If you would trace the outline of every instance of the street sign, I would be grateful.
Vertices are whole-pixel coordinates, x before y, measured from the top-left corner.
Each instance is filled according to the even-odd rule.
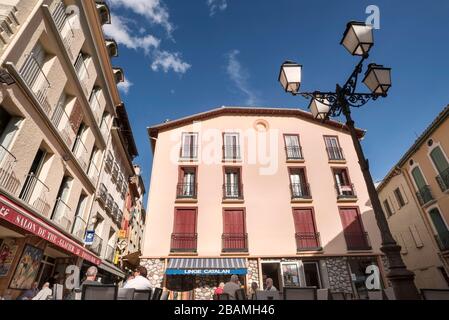
[[[121,239],[125,239],[127,238],[127,234],[126,230],[119,230],[118,233],[118,238]]]
[[[84,244],[87,245],[92,245],[94,241],[95,235],[95,231],[87,231],[86,234]]]
[[[119,241],[117,245],[117,246],[121,251],[125,250],[127,246],[127,241],[125,240],[121,240],[123,241]]]

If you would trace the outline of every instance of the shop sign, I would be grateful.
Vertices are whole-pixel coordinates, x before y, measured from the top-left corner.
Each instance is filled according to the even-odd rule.
[[[86,234],[84,244],[87,245],[92,245],[94,242],[95,235],[95,231],[87,231]]]
[[[125,230],[119,230],[118,233],[118,238],[121,239],[126,239],[127,237],[127,231]]]
[[[169,275],[198,275],[202,276],[211,275],[246,275],[247,273],[247,269],[167,269],[166,274]]]
[[[6,221],[55,245],[74,255],[78,256],[85,260],[97,265],[101,264],[101,260],[86,250],[78,244],[42,221],[37,218],[33,217],[31,213],[28,213],[23,209],[15,205],[8,199],[4,196],[0,194],[0,218]],[[23,211],[24,213],[18,212]]]

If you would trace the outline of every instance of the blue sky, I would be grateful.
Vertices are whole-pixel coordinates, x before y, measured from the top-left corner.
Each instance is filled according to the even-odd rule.
[[[393,85],[388,98],[369,103],[363,109],[353,110],[357,126],[369,130],[363,144],[375,180],[380,180],[449,101],[449,43],[448,38],[449,4],[447,0],[420,1],[354,0],[338,1],[260,0],[108,0],[112,9],[113,23],[105,28],[105,33],[115,38],[120,44],[120,56],[113,59],[113,65],[124,67],[128,84],[121,86],[122,98],[127,107],[140,155],[136,160],[143,168],[147,187],[151,169],[151,152],[146,130],[147,126],[225,105],[307,108],[308,102],[301,98],[285,95],[277,81],[280,64],[288,58],[304,64],[302,90],[333,90],[337,82],[344,82],[357,62],[339,44],[347,22],[351,20],[365,21],[367,5],[377,5],[380,10],[380,29],[375,31],[375,45],[371,52],[370,61],[393,68]],[[366,91],[362,84],[359,91]]]

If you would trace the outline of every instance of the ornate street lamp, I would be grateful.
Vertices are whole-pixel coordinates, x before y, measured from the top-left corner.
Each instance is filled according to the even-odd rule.
[[[282,65],[279,80],[285,91],[296,95],[300,95],[311,100],[309,107],[314,117],[325,122],[331,117],[337,117],[343,114],[346,118],[346,125],[351,135],[368,191],[374,213],[382,238],[381,251],[387,256],[390,271],[387,276],[393,287],[397,299],[404,300],[416,300],[421,298],[414,283],[414,274],[407,269],[401,257],[401,248],[393,238],[380,202],[369,168],[369,164],[364,155],[354,122],[351,116],[351,107],[361,107],[371,100],[376,100],[380,97],[386,97],[391,86],[391,69],[375,64],[369,64],[363,81],[371,93],[357,93],[356,89],[359,75],[362,73],[364,61],[369,58],[369,52],[374,44],[372,27],[360,22],[349,22],[341,43],[352,55],[362,57],[360,61],[349,78],[343,86],[337,84],[335,92],[299,92],[302,76],[302,66],[289,60]]]

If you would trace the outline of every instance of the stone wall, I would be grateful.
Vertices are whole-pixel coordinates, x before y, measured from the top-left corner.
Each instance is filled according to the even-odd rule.
[[[145,267],[147,270],[148,275],[147,276],[153,288],[155,287],[162,288],[164,277],[164,272],[165,264],[164,260],[158,259],[142,259],[141,258],[140,265]]]
[[[342,292],[351,293],[353,292],[351,279],[348,267],[347,260],[345,257],[337,257],[333,258],[326,258],[326,265],[328,272],[328,276],[330,288],[330,292]]]
[[[213,276],[202,276],[200,277],[196,277],[195,281],[195,285],[194,294],[195,300],[212,300],[215,289],[217,286],[217,277]]]
[[[256,259],[249,259],[248,262],[248,275],[247,279],[248,279],[247,287],[248,289],[250,288],[252,283],[255,282],[258,284],[259,288],[263,287],[263,285],[260,280],[259,277],[259,267],[258,260]]]

